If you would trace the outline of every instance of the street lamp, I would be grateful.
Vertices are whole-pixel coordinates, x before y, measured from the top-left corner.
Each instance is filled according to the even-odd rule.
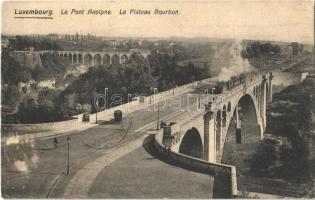
[[[159,102],[157,102],[157,130],[159,130]],[[154,88],[154,96],[157,92],[157,88]]]
[[[210,89],[212,90],[212,101],[214,101],[214,92],[215,88]]]
[[[207,89],[205,89],[206,95],[206,101],[208,104],[208,94],[209,90]]]
[[[158,104],[157,117],[157,130],[159,130],[159,104]]]
[[[152,87],[150,87],[150,100],[149,98],[150,102],[149,104],[153,103],[152,102],[152,91],[155,89]]]
[[[68,157],[67,162],[67,173],[65,174],[69,175],[70,171],[70,136],[67,136],[67,142],[68,148],[68,152],[67,159]]]

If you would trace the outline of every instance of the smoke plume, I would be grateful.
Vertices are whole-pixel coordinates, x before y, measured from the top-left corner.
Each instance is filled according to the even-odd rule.
[[[239,74],[251,71],[253,68],[249,63],[247,59],[242,58],[241,53],[243,49],[243,47],[241,43],[241,40],[236,39],[228,49],[228,55],[224,58],[228,60],[227,61],[225,66],[222,66],[221,70],[217,78],[221,81],[226,81],[230,79],[233,76],[239,75]],[[219,57],[222,52],[219,51]]]

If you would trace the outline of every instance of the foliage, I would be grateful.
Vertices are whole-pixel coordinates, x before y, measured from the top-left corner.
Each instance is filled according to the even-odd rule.
[[[25,36],[16,36],[16,39],[14,40],[10,40],[10,44],[9,42],[11,48],[17,50],[28,50],[29,47],[34,47],[35,50],[61,50],[61,47],[54,41],[47,39],[30,39],[29,37]]]
[[[9,85],[5,87],[2,87],[2,95],[1,104],[3,105],[7,105],[11,107],[15,108],[19,102],[20,98],[21,98],[21,94],[17,86],[13,85]]]
[[[9,55],[9,51],[5,49],[1,52],[1,81],[2,85],[7,84],[11,84],[16,85],[20,82],[25,82],[31,80],[31,76],[32,77],[30,69],[29,69],[25,67],[21,67],[19,63],[13,58]]]
[[[17,114],[16,112],[17,121],[21,123],[42,123],[49,122],[58,121],[66,119],[60,111],[60,106],[59,108],[60,103],[59,92],[53,90],[45,89],[44,90],[40,92],[38,96],[38,100],[36,100],[30,96],[26,96],[20,104],[18,110]]]
[[[267,145],[263,142],[257,151],[252,163],[252,170],[259,174],[270,176],[274,176],[276,174],[281,177],[288,179],[298,177],[307,177],[309,168],[307,143],[308,134],[310,134],[311,130],[314,125],[314,121],[312,119],[312,114],[315,110],[315,103],[312,99],[312,95],[314,95],[314,91],[310,91],[306,90],[300,85],[293,85],[288,87],[279,93],[274,95],[273,103],[269,106],[267,115],[268,123],[268,132],[272,133],[272,134],[281,136],[278,143],[270,143]],[[278,166],[274,164],[278,162]],[[276,115],[272,113],[278,113]]]
[[[248,58],[255,58],[266,55],[271,54],[279,54],[281,50],[281,47],[278,45],[274,45],[269,42],[265,43],[261,43],[256,41],[254,42],[249,43],[244,51],[242,51],[242,56]]]
[[[198,80],[209,77],[208,65],[196,66],[192,63],[183,64],[179,65],[178,63],[187,58],[187,48],[179,43],[170,45],[170,42],[158,41],[159,45],[151,42],[144,42],[142,45],[153,50],[147,59],[138,54],[133,54],[125,64],[116,64],[97,66],[92,67],[78,77],[71,75],[73,69],[67,66],[67,61],[60,62],[60,60],[52,55],[40,55],[42,65],[30,66],[20,66],[9,54],[8,50],[2,51],[2,86],[8,85],[7,89],[2,91],[7,96],[1,100],[7,103],[12,101],[12,97],[18,97],[21,101],[16,101],[16,120],[22,123],[32,123],[63,120],[82,112],[95,112],[94,101],[94,97],[99,94],[104,94],[104,89],[109,87],[108,95],[118,94],[123,97],[123,102],[128,101],[128,94],[137,94],[148,95],[153,93],[152,89],[157,87],[159,92]],[[37,50],[60,50],[62,44],[49,39],[33,39],[22,36],[17,36],[15,40],[10,41],[10,49],[19,50],[24,50],[29,47],[33,47]],[[60,87],[63,91],[62,92],[39,88],[38,83],[45,80],[56,81],[56,86],[61,85],[70,84],[64,89]],[[117,49],[125,49],[126,51],[132,48],[140,48],[139,44],[133,41],[129,41]],[[19,90],[18,86],[21,82],[27,85],[24,89],[24,94]],[[115,99],[111,99],[106,105],[110,105]],[[87,44],[83,42],[79,42],[82,47]],[[74,41],[67,41],[67,43]]]
[[[252,172],[259,175],[274,174],[276,169],[280,166],[280,149],[278,145],[277,147],[277,141],[270,139],[265,139],[267,138],[263,139],[253,158],[251,162],[251,166]]]

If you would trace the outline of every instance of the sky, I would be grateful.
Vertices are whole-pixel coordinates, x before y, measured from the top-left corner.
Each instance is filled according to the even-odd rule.
[[[196,0],[151,1],[112,0],[110,1],[92,1],[86,2],[81,1],[27,2],[6,2],[2,3],[2,33],[7,34],[45,34],[49,33],[68,34],[73,34],[77,32],[81,34],[91,33],[102,36],[119,37],[169,37],[173,36],[182,37],[199,37],[222,38],[253,39],[265,40],[286,41],[288,42],[295,41],[314,44],[314,0],[243,0],[218,0],[200,1]],[[15,10],[26,10],[29,9],[53,9],[53,19],[19,19],[14,17],[23,15],[14,15]],[[156,9],[165,10],[170,9],[179,11],[178,15],[166,15],[162,16],[151,13],[151,15],[119,15],[119,11],[125,9],[128,13],[130,9],[134,9],[151,10],[152,13]],[[86,15],[87,9],[94,9],[111,10],[113,15]],[[85,9],[85,15],[60,15],[61,9],[70,11],[73,9]]]

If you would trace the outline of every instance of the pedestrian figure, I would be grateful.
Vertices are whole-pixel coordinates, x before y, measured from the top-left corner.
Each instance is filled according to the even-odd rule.
[[[53,141],[54,145],[54,148],[57,148],[58,146],[58,141],[56,137],[55,136]]]
[[[160,127],[163,128],[167,125],[166,124],[164,121],[161,121]]]
[[[171,151],[171,147],[169,145],[167,148],[167,156],[170,156]]]

